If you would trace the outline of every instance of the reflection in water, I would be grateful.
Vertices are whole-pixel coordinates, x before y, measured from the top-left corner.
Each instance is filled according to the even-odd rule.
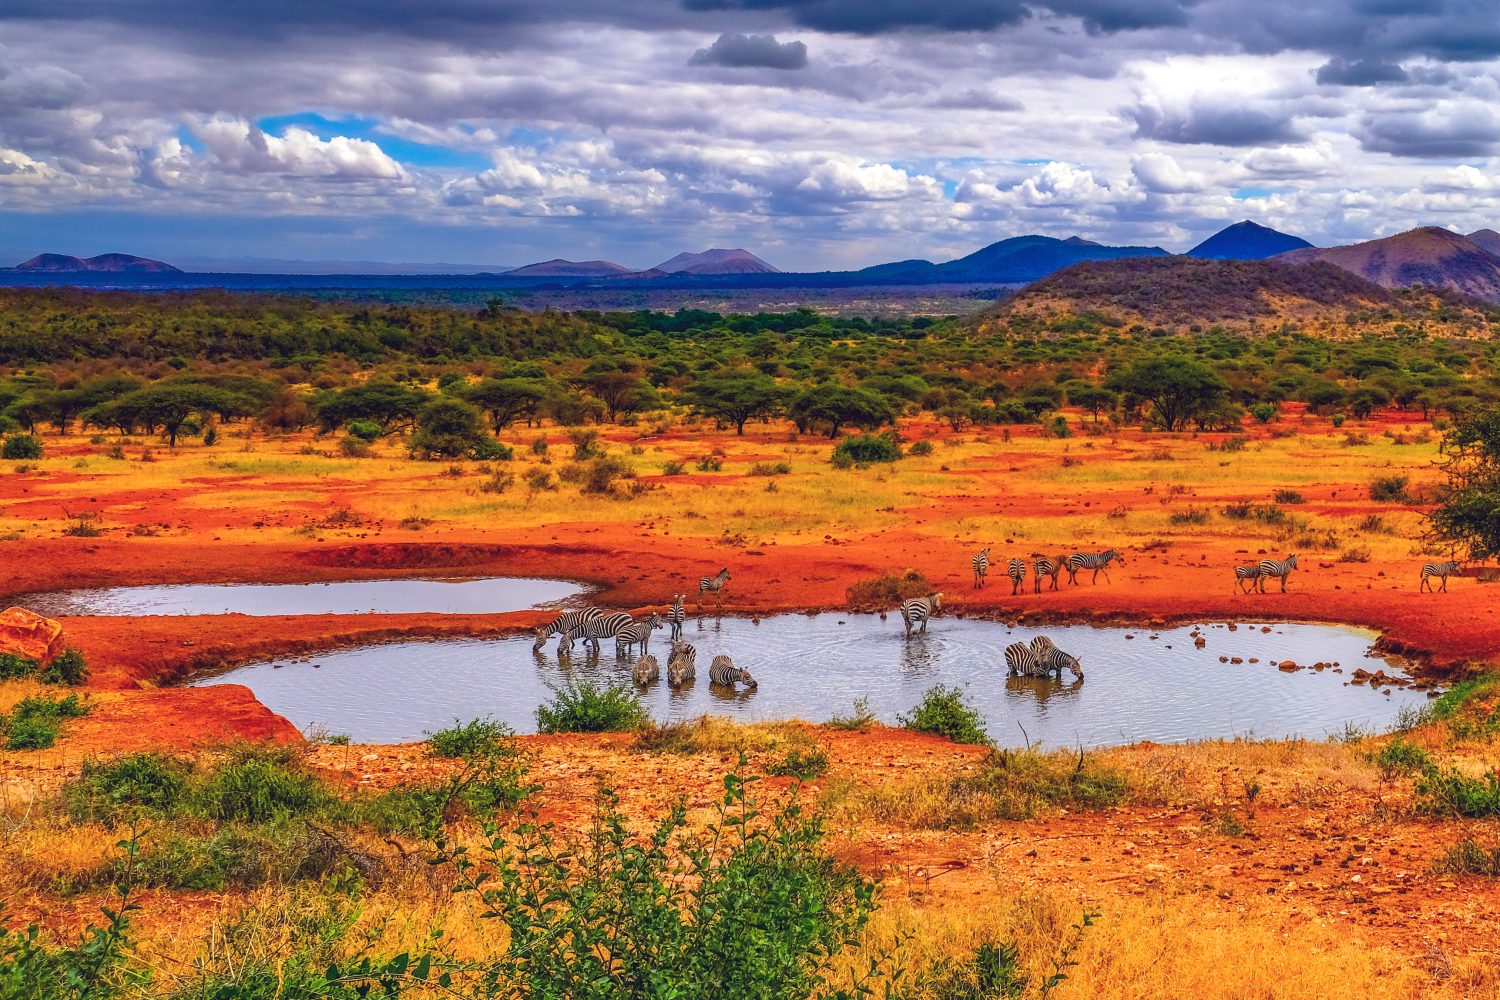
[[[1355,669],[1391,668],[1368,652],[1372,634],[1345,628],[1288,624],[1228,630],[1225,623],[1199,625],[1207,648],[1195,648],[1190,627],[1156,632],[1083,626],[1032,628],[961,619],[935,619],[926,634],[904,639],[900,624],[869,615],[770,616],[759,623],[730,616],[691,620],[684,634],[697,648],[697,682],[674,692],[663,681],[641,692],[646,708],[661,722],[689,718],[707,712],[748,721],[799,718],[817,722],[848,711],[854,699],[864,698],[878,718],[892,724],[936,684],[957,685],[982,713],[991,734],[1005,746],[1030,741],[1063,746],[1241,736],[1322,738],[1351,722],[1375,729],[1389,724],[1402,706],[1424,704],[1425,693],[1395,688],[1389,695],[1347,682]],[[534,708],[551,697],[550,687],[575,679],[629,683],[634,656],[617,656],[612,641],[599,654],[581,647],[562,659],[549,647],[534,656],[528,636],[507,639],[410,642],[342,650],[317,657],[321,670],[286,661],[249,666],[199,682],[248,684],[263,702],[305,730],[315,724],[363,742],[403,742],[460,718],[488,714],[522,732],[535,731]],[[1003,647],[1044,633],[1088,664],[1086,681],[1007,677]],[[707,665],[721,652],[752,672],[760,684],[752,690],[717,690],[707,682]],[[1339,668],[1283,673],[1270,665],[1289,659],[1302,663],[1338,661]]]

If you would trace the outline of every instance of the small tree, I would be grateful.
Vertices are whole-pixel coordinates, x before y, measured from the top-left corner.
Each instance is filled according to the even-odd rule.
[[[1113,410],[1119,401],[1118,393],[1108,388],[1080,380],[1067,382],[1063,387],[1068,403],[1090,413],[1095,423],[1099,421],[1101,414]]]
[[[1151,406],[1155,419],[1166,431],[1181,430],[1193,416],[1202,411],[1211,409],[1227,392],[1227,384],[1216,372],[1201,363],[1182,356],[1169,356],[1140,362],[1109,380],[1112,387],[1140,398]]]
[[[829,383],[809,389],[793,402],[789,414],[801,432],[816,427],[824,430],[830,439],[835,438],[843,426],[851,426],[864,430],[873,430],[895,421],[895,413],[888,403],[873,394],[834,383]]]
[[[33,436],[20,434],[8,437],[0,449],[0,457],[6,460],[35,460],[43,457],[43,447],[41,442]]]
[[[1429,515],[1429,536],[1441,545],[1465,551],[1470,559],[1486,559],[1500,553],[1500,409],[1491,408],[1461,419],[1446,435],[1442,446],[1447,481],[1437,506]]]
[[[717,374],[701,378],[688,388],[686,395],[694,410],[699,414],[733,423],[738,435],[743,435],[745,425],[751,418],[772,416],[783,407],[783,394],[775,382],[765,374]]]
[[[443,397],[429,403],[417,414],[417,433],[412,437],[410,446],[413,455],[422,459],[445,458],[510,458],[509,450],[494,440],[485,428],[479,410],[471,404],[455,398]]]
[[[519,419],[524,419],[529,427],[533,424],[548,396],[548,387],[542,380],[526,378],[485,379],[464,393],[465,398],[476,405],[489,415],[493,428],[497,433]]]

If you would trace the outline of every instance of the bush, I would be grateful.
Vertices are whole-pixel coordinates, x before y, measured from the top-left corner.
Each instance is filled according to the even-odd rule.
[[[787,475],[792,471],[788,463],[778,463],[756,462],[749,468],[749,476],[765,477]]]
[[[683,474],[685,467],[683,462],[674,460],[669,460],[663,464],[662,475],[667,476],[675,476]]]
[[[910,456],[923,457],[931,455],[934,450],[932,442],[927,440],[923,440],[915,442],[909,447],[907,452]]]
[[[632,478],[634,474],[630,467],[624,460],[609,455],[586,463],[581,470],[582,491],[586,493],[610,495],[615,493],[615,480],[622,478]]]
[[[142,810],[164,816],[182,807],[187,800],[192,763],[152,752],[141,752],[127,755],[107,763],[89,759],[83,762],[79,776],[62,787],[62,801],[69,816],[76,822],[115,822],[131,810]]]
[[[374,421],[366,420],[354,420],[348,424],[347,429],[349,435],[354,438],[367,443],[373,442],[383,435],[384,430],[380,424]]]
[[[1394,739],[1373,756],[1374,763],[1384,771],[1392,773],[1409,774],[1417,772],[1427,772],[1434,769],[1434,763],[1425,750],[1403,739]]]
[[[846,598],[852,610],[886,609],[899,605],[901,601],[913,597],[925,597],[933,593],[935,589],[922,573],[914,569],[899,576],[888,573],[871,579],[858,582],[847,589]]]
[[[1206,525],[1210,518],[1210,512],[1202,508],[1189,508],[1184,510],[1173,512],[1169,517],[1169,522],[1174,525]]]
[[[1408,491],[1409,477],[1401,474],[1377,477],[1371,481],[1369,488],[1369,495],[1371,500],[1377,502],[1392,502],[1407,503],[1412,501]]]
[[[461,759],[490,754],[509,741],[514,734],[508,726],[488,718],[477,718],[467,723],[456,723],[451,727],[432,733],[426,742],[434,756],[449,759]]]
[[[0,732],[5,734],[7,748],[13,750],[33,750],[50,748],[59,736],[63,720],[87,716],[91,710],[75,693],[62,698],[45,698],[29,697],[17,702],[9,716],[0,716]]]
[[[205,817],[222,821],[265,822],[314,813],[330,805],[331,797],[320,781],[304,769],[298,748],[266,745],[232,747],[196,791],[194,809]]]
[[[1267,424],[1276,417],[1278,413],[1278,409],[1276,405],[1272,403],[1262,402],[1251,407],[1250,412],[1254,419],[1261,424]]]
[[[851,714],[846,716],[836,715],[830,718],[825,725],[830,728],[844,730],[864,730],[877,723],[877,716],[870,707],[868,697],[859,697],[854,700],[853,707]]]
[[[552,687],[553,698],[536,709],[539,731],[545,734],[614,732],[636,730],[650,722],[650,717],[635,691],[627,685],[617,683],[602,687],[590,680],[580,680],[561,687]]]
[[[1013,942],[989,943],[979,944],[964,961],[940,960],[923,972],[924,995],[940,1000],[1019,1000],[1026,995],[1031,983],[1021,967],[1019,947]]]
[[[369,441],[351,435],[340,439],[339,444],[340,453],[346,458],[368,458],[374,456],[374,450]]]
[[[898,720],[905,729],[941,736],[958,743],[989,745],[991,740],[984,728],[983,719],[979,711],[969,704],[962,690],[956,687],[937,685],[925,692],[921,701],[910,713],[899,716]]]
[[[38,439],[32,436],[19,434],[8,437],[0,448],[0,458],[7,460],[36,460],[43,458],[44,450],[42,444]]]
[[[1465,839],[1447,851],[1434,863],[1434,870],[1439,874],[1453,874],[1495,878],[1500,877],[1500,845],[1483,846],[1470,837]]]
[[[39,669],[39,664],[35,661],[13,654],[5,653],[0,655],[0,681],[14,680],[31,678],[35,676]]]
[[[79,686],[87,680],[89,672],[83,653],[75,648],[69,648],[60,654],[41,672],[40,679],[44,684]]]
[[[1418,811],[1440,815],[1456,815],[1471,818],[1479,818],[1500,816],[1500,774],[1489,772],[1479,778],[1471,778],[1453,770],[1439,770],[1434,768],[1419,776],[1416,785]]]
[[[805,780],[820,776],[826,773],[830,762],[825,751],[815,745],[790,747],[780,756],[769,762],[766,767],[766,773],[775,776],[787,776]]]
[[[904,456],[897,438],[890,434],[877,435],[859,434],[850,436],[840,441],[833,451],[832,460],[836,466],[845,467],[849,465],[864,466],[876,463],[893,463]]]
[[[1306,502],[1305,497],[1298,491],[1290,489],[1277,489],[1273,495],[1273,501],[1278,504],[1302,504]]]

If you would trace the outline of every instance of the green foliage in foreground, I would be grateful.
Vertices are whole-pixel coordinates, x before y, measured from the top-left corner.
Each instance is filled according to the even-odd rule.
[[[984,727],[983,717],[977,709],[969,703],[961,688],[937,685],[925,692],[921,701],[910,713],[899,716],[898,720],[905,729],[941,736],[958,743],[989,745],[992,741]]]
[[[619,683],[603,686],[586,679],[551,688],[554,696],[536,709],[536,717],[542,734],[620,732],[637,730],[649,723],[650,717],[635,691],[627,685]]]
[[[10,750],[37,750],[51,748],[59,737],[63,720],[87,716],[92,709],[75,694],[60,698],[26,698],[16,704],[9,715],[0,715],[0,733],[6,737],[6,748]]]

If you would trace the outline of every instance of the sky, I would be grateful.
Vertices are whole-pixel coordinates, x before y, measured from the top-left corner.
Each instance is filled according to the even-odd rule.
[[[378,0],[6,0],[0,7],[0,251],[129,252],[164,258],[236,257],[513,264],[563,256],[649,267],[683,250],[744,246],[785,270],[842,268],[913,257],[947,260],[1007,236],[1033,233],[1184,250],[1224,225],[1246,217],[1330,246],[1433,223],[1464,232],[1500,224],[1500,14],[1492,0]]]

